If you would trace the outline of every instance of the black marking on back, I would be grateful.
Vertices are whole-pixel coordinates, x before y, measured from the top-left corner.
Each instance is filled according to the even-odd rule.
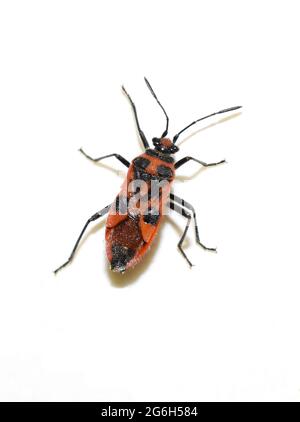
[[[134,165],[142,169],[146,169],[150,163],[150,160],[147,159],[143,157],[137,157],[134,161]]]
[[[157,172],[158,176],[162,178],[167,179],[171,178],[173,175],[173,170],[166,166],[161,165],[157,167]]]
[[[147,171],[144,171],[136,167],[134,169],[135,177],[136,179],[146,181],[146,182],[150,181],[152,177],[150,173],[147,173]]]
[[[159,153],[159,152],[152,149],[149,149],[145,151],[147,155],[156,157],[165,162],[169,163],[173,163],[174,161],[173,157],[172,157],[168,155]]]

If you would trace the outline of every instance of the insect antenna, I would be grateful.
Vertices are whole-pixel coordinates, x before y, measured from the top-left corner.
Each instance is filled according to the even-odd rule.
[[[161,138],[164,138],[168,133],[169,122],[169,118],[164,108],[158,99],[154,91],[146,77],[144,77],[144,79],[148,88],[155,99],[163,111],[166,118],[166,128],[162,135],[161,134]]]
[[[199,119],[198,119],[191,123],[175,135],[173,139],[173,143],[175,144],[178,139],[178,138],[182,132],[189,128],[198,122],[210,117],[220,114],[236,110],[241,108],[243,106],[234,106],[236,107],[231,107],[208,115]]]

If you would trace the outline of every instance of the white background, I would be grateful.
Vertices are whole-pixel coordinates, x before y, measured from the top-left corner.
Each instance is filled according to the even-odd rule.
[[[300,401],[299,283],[299,74],[299,14],[297,1],[79,1],[52,1],[2,1],[0,8],[0,137],[1,143],[0,166],[1,177],[0,400],[143,400]],[[195,163],[179,169],[174,191],[197,207],[201,239],[209,246],[218,246],[218,255],[206,252],[196,245],[192,230],[184,247],[195,266],[191,271],[175,247],[186,223],[181,216],[169,216],[149,254],[137,268],[123,276],[110,274],[105,257],[104,223],[95,224],[85,238],[73,264],[54,278],[52,271],[66,259],[86,219],[113,200],[127,169],[113,159],[96,166],[77,153],[80,146],[94,156],[117,152],[131,159],[142,152],[129,104],[119,88],[123,82],[136,102],[142,126],[149,138],[160,135],[164,127],[164,117],[144,84],[143,75],[148,77],[169,114],[171,135],[196,118],[225,107],[243,104],[243,112],[231,118],[219,117],[202,123],[182,136],[178,158],[191,154],[207,162],[227,158],[228,164],[202,171]]]

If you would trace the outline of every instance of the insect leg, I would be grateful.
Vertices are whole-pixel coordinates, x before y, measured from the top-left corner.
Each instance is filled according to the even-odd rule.
[[[97,158],[93,158],[87,154],[80,148],[79,150],[85,157],[94,162],[98,162],[106,158],[113,157],[117,158],[119,161],[127,167],[129,168],[130,164],[125,158],[120,155],[115,153],[107,155]]]
[[[191,267],[193,266],[193,265],[185,253],[182,248],[182,244],[185,238],[190,224],[191,218],[192,218],[190,214],[173,202],[171,201],[169,204],[170,209],[171,209],[182,215],[187,219],[187,223],[184,231],[182,235],[178,244],[178,247],[181,253]]]
[[[147,149],[149,148],[149,144],[144,133],[141,129],[140,127],[136,109],[136,107],[131,98],[124,87],[123,85],[122,88],[122,89],[125,94],[130,102],[134,113],[136,123],[139,133],[141,139],[146,150]]]
[[[55,274],[71,262],[74,256],[79,244],[81,239],[83,235],[90,223],[105,215],[109,210],[111,206],[112,205],[109,205],[105,207],[105,208],[98,212],[88,219],[81,232],[78,238],[72,251],[70,256],[66,262],[59,267],[54,271]]]
[[[199,232],[198,227],[197,221],[196,214],[194,207],[189,203],[175,195],[171,193],[170,195],[170,199],[175,202],[188,209],[192,211],[193,219],[194,217],[195,232],[196,242],[204,249],[210,251],[216,252],[218,250],[215,248],[210,248],[205,246],[200,240]]]
[[[208,163],[204,162],[192,157],[188,156],[181,159],[175,163],[175,169],[177,169],[189,161],[192,160],[200,164],[205,167],[215,166],[221,164],[225,163],[227,161],[223,160],[222,160],[218,162],[212,163]]]

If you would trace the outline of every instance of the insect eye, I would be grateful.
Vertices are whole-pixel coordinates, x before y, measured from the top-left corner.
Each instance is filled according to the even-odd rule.
[[[155,146],[161,145],[160,144],[160,139],[158,138],[153,138],[152,141]]]

